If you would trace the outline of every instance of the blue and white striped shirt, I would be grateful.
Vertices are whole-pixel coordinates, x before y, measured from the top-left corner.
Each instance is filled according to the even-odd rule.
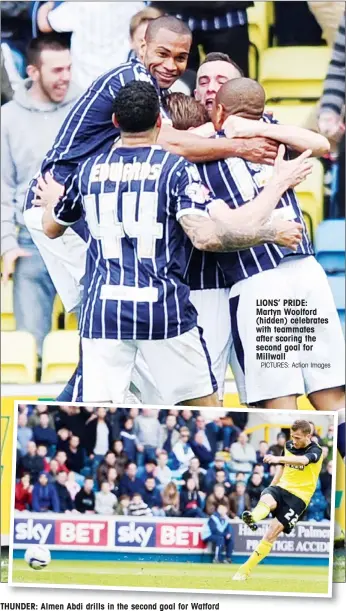
[[[240,26],[246,25],[248,21],[246,10],[238,10],[234,11],[230,11],[223,15],[211,17],[206,19],[201,19],[197,17],[190,17],[188,20],[178,13],[176,17],[185,21],[189,27],[191,31],[212,31],[224,29],[228,29]]]
[[[84,213],[91,235],[87,258],[80,332],[82,337],[129,339],[165,339],[185,333],[196,325],[197,314],[189,299],[189,287],[183,282],[183,274],[186,264],[184,233],[178,221],[181,216],[187,214],[205,215],[207,205],[212,201],[207,189],[203,186],[196,167],[179,156],[168,153],[159,146],[136,148],[120,147],[85,161],[80,168],[66,183],[66,194],[56,206],[54,212],[56,222],[65,225],[74,224]]]
[[[273,244],[266,244],[240,251],[217,254],[217,260],[227,286],[231,286],[235,283],[263,271],[277,267],[284,257],[299,255],[313,255],[313,250],[300,207],[293,189],[289,189],[282,197],[273,213],[287,220],[294,220],[303,224],[303,240],[294,254],[290,249]],[[273,170],[272,166],[251,163],[239,158],[229,158],[222,161],[207,163],[200,166],[200,174],[202,179],[216,197],[224,200],[231,208],[235,209],[249,202],[259,195],[272,175]]]

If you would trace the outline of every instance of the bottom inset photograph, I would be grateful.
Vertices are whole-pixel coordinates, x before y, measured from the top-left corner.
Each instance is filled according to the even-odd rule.
[[[331,597],[332,590],[337,415],[329,412],[299,411],[272,411],[257,409],[208,409],[198,410],[154,407],[73,405],[38,402],[16,404],[15,480],[13,484],[10,547],[9,582],[12,586],[183,591],[212,593],[267,594]]]

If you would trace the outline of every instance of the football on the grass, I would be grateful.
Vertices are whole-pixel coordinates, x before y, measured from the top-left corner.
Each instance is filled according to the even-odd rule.
[[[28,547],[26,551],[24,556],[25,560],[30,567],[35,570],[40,570],[46,567],[50,563],[51,559],[51,555],[49,550],[47,547],[38,545],[33,545]]]

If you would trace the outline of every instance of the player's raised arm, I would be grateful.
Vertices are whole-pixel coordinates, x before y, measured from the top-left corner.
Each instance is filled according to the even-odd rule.
[[[225,133],[228,138],[251,138],[258,137],[269,138],[284,144],[301,153],[309,148],[312,152],[312,156],[320,157],[328,153],[330,149],[329,140],[320,134],[298,126],[288,125],[284,125],[248,119],[233,115],[228,117],[224,124]]]
[[[230,157],[240,157],[245,159],[254,163],[264,163],[270,165],[274,165],[275,160],[278,148],[278,143],[267,138],[254,138],[250,139],[244,138],[231,139],[227,138],[210,139],[197,135],[190,131],[183,131],[177,130],[168,125],[163,125],[161,129],[158,141],[162,147],[171,152],[182,156],[192,162],[197,163],[205,161],[213,161]]]
[[[285,221],[278,219],[269,222],[270,216],[284,192],[289,188],[301,182],[311,171],[311,163],[308,159],[312,151],[307,151],[294,160],[287,162],[283,160],[284,150],[282,146],[277,157],[275,170],[269,183],[257,197],[246,205],[235,210],[230,209],[225,203],[219,200],[212,201],[208,206],[209,217],[195,214],[185,214],[179,218],[181,225],[195,247],[200,250],[221,251],[228,251],[245,249],[260,244],[271,242],[286,246],[294,251],[297,247],[301,238],[301,225],[291,221]]]
[[[283,465],[297,465],[297,466],[301,465],[305,466],[309,464],[310,460],[307,455],[299,456],[291,456],[287,457],[283,456],[276,456],[269,454],[264,457],[263,461],[268,464]]]

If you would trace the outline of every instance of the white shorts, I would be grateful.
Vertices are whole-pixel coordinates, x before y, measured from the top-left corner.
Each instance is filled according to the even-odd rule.
[[[162,340],[127,340],[82,338],[83,386],[83,400],[87,402],[104,402],[123,403],[131,381],[137,354],[141,354],[150,371],[158,392],[168,403],[172,405],[191,399],[212,395],[216,387],[211,371],[209,356],[198,328],[194,328],[178,337]]]
[[[39,251],[43,259],[55,288],[61,299],[66,311],[70,312],[80,305],[82,291],[81,280],[85,273],[85,269],[87,245],[81,237],[72,229],[68,227],[63,236],[57,238],[53,240],[48,238],[44,233],[42,227],[42,219],[45,208],[39,207],[34,207],[24,211],[24,220],[33,240]]]
[[[345,371],[344,356],[345,350],[344,337],[332,294],[325,272],[312,255],[308,257],[291,257],[284,260],[277,268],[263,272],[235,284],[230,293],[231,320],[233,339],[231,354],[231,363],[241,402],[249,404],[264,400],[293,395],[309,394],[321,390],[345,385]],[[305,343],[304,332],[292,333],[292,339],[290,343],[295,349],[285,354],[285,360],[259,360],[256,356],[256,346],[276,344],[275,336],[283,337],[282,333],[273,332],[274,324],[268,324],[272,330],[262,330],[267,324],[259,324],[257,308],[273,309],[270,305],[260,305],[259,300],[281,299],[279,307],[284,318],[283,299],[306,300],[308,310],[317,309],[317,314],[313,318],[328,319],[328,324],[291,322],[288,314],[287,324],[275,325],[286,329],[290,327],[314,327],[315,342],[311,344],[312,350],[306,351],[302,348]],[[273,342],[264,341],[262,336],[273,336]],[[302,344],[294,341],[300,336]],[[264,352],[257,352],[257,354],[271,354]],[[302,314],[301,319],[307,318]]]
[[[232,340],[229,301],[229,288],[215,289],[193,290],[190,293],[190,300],[196,309],[198,314],[198,324],[203,330],[203,335],[210,357],[212,370],[217,382],[219,399],[223,400],[226,371],[229,363]]]
[[[206,289],[204,290],[194,290],[190,292],[190,300],[198,312],[198,325],[203,331],[203,337],[206,343],[210,358],[212,371],[217,381],[219,399],[223,400],[225,377],[230,356],[230,350],[232,341],[229,305],[229,289]],[[142,355],[138,353],[132,380],[139,392],[143,403],[149,404],[168,405],[166,393],[162,397],[158,392],[149,368]]]

